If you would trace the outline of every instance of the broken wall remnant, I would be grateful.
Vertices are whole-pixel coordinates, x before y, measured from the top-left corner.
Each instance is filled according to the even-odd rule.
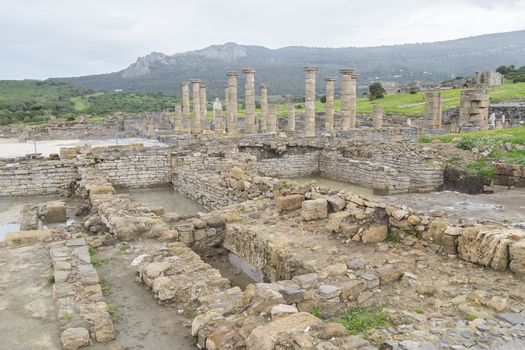
[[[488,130],[489,97],[487,89],[476,89],[474,90],[465,90],[461,91],[460,99],[459,118],[459,126],[461,131],[476,130]]]

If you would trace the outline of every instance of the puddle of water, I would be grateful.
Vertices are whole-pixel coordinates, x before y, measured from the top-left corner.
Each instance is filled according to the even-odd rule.
[[[139,142],[143,142],[145,147],[150,147],[155,146],[166,147],[167,145],[156,140],[152,140],[139,138],[125,138],[121,139],[113,139],[69,140],[36,141],[19,142],[15,139],[0,139],[0,158],[7,158],[21,156],[34,153],[41,153],[46,156],[52,153],[59,153],[60,147],[72,147],[87,144],[95,146],[124,145]]]
[[[0,241],[3,241],[7,233],[16,232],[20,231],[20,224],[18,223],[12,223],[10,224],[0,225]]]
[[[144,205],[150,208],[159,207],[163,207],[166,213],[170,213],[175,212],[182,215],[188,215],[195,214],[199,212],[207,212],[207,210],[198,203],[182,194],[175,191],[171,188],[166,186],[167,187],[160,187],[136,189],[119,190],[119,193],[126,193]]]
[[[310,182],[315,181],[318,185],[328,187],[335,190],[344,190],[360,195],[364,196],[368,198],[377,198],[378,196],[373,194],[373,190],[361,186],[343,182],[319,177],[311,176],[313,177],[301,177],[290,179],[302,185]]]

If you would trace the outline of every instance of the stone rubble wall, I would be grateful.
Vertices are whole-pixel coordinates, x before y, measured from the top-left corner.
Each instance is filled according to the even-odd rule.
[[[54,272],[53,295],[57,309],[57,316],[60,328],[62,345],[64,349],[76,349],[90,344],[91,340],[102,343],[113,340],[116,335],[112,319],[108,311],[108,306],[103,295],[97,271],[91,263],[91,257],[84,237],[50,244],[50,251]]]
[[[54,158],[39,159],[4,162],[0,161],[0,196],[26,196],[37,195],[60,194],[67,192],[70,186],[76,179],[77,175],[75,167],[75,162],[70,160],[61,160]]]
[[[317,345],[326,348],[349,349],[364,348],[370,344],[359,337],[349,337],[343,326],[332,324],[327,324],[309,313],[312,300],[333,305],[343,299],[342,305],[346,305],[357,293],[350,296],[343,292],[342,288],[322,284],[322,280],[315,273],[276,283],[258,283],[249,285],[243,293],[238,286],[231,288],[228,280],[222,277],[219,272],[203,262],[198,255],[181,243],[171,243],[154,254],[138,256],[132,264],[136,268],[143,283],[150,288],[159,301],[174,305],[180,313],[192,320],[192,335],[196,337],[199,349],[274,349],[277,344],[295,339],[302,345],[312,348]],[[364,291],[367,287],[362,280],[346,287],[346,291],[355,290]],[[309,309],[306,312],[298,309]]]
[[[525,187],[525,167],[517,165],[496,164],[494,183],[496,185],[508,186],[521,187]]]
[[[519,275],[525,275],[525,230],[475,222],[463,222],[459,220],[443,217],[443,212],[419,213],[409,208],[390,205],[383,201],[374,201],[343,191],[336,191],[313,185],[307,185],[300,191],[305,193],[301,206],[303,219],[308,220],[326,219],[329,231],[345,240],[369,242],[378,242],[386,240],[405,241],[411,244],[420,239],[428,243],[437,245],[444,253],[456,255],[461,259],[500,271],[510,270]],[[324,202],[324,209],[319,209],[316,202]],[[250,255],[240,251],[233,251],[240,256]],[[277,203],[288,200],[276,196]],[[297,209],[299,205],[294,205],[293,210]],[[306,199],[316,197],[315,201]],[[225,240],[229,241],[227,232]]]

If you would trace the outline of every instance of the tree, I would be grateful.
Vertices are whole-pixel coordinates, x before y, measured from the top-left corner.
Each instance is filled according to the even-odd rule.
[[[324,95],[320,97],[320,102],[322,103],[326,103],[326,95]]]
[[[385,94],[385,90],[381,84],[382,83],[376,82],[369,86],[369,98],[370,100],[374,100],[383,98]]]

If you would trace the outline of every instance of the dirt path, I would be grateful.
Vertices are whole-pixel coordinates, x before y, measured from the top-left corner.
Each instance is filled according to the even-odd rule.
[[[183,350],[196,349],[190,334],[190,329],[180,324],[180,320],[175,309],[157,304],[151,291],[144,286],[135,282],[135,274],[130,265],[132,259],[143,252],[124,253],[123,249],[113,248],[109,250],[101,251],[96,254],[105,261],[96,267],[100,277],[107,303],[115,305],[121,319],[115,323],[118,334],[116,340],[107,344],[96,344],[89,349],[110,349],[116,346],[123,350],[142,349],[169,350]]]
[[[48,277],[51,274],[49,252],[45,245],[35,245],[13,249],[0,248],[0,348],[8,350],[48,350],[61,349],[51,285],[48,281]]]

